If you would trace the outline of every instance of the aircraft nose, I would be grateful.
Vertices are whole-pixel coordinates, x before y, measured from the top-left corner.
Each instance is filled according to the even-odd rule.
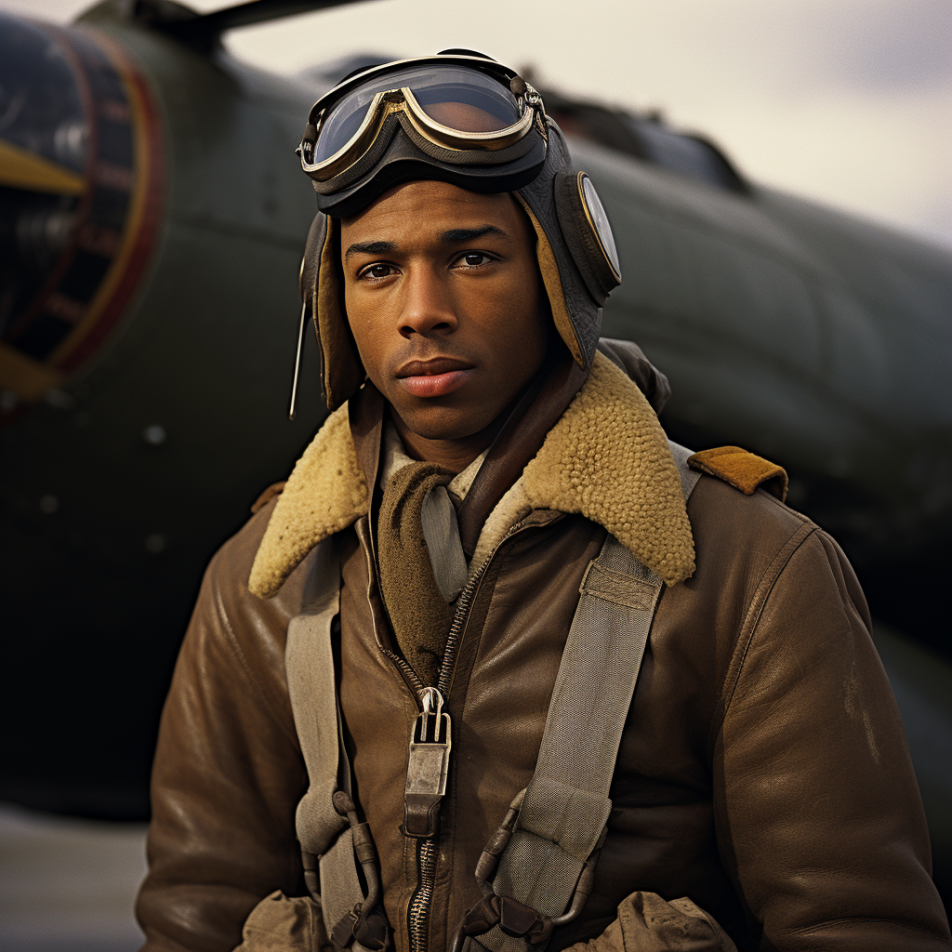
[[[60,383],[89,357],[118,315],[115,293],[131,291],[127,276],[151,192],[155,192],[154,161],[142,154],[144,116],[143,99],[147,95],[117,51],[100,47],[92,37],[72,28],[59,28],[0,14],[0,388],[3,408],[20,400],[32,402]]]

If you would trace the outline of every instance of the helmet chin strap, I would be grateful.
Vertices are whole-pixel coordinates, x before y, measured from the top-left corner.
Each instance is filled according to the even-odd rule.
[[[305,301],[302,306],[297,343],[297,347],[294,370],[289,412],[289,420],[293,422],[295,420],[298,385],[302,361],[304,333],[307,320],[307,302]]]

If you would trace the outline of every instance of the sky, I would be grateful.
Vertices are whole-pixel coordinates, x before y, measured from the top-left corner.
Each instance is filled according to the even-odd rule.
[[[945,0],[670,0],[663,4],[638,0],[521,0],[469,0],[370,0],[229,33],[225,43],[238,57],[273,71],[290,73],[355,52],[418,56],[452,46],[475,48],[517,68],[532,67],[539,84],[634,109],[660,108],[673,127],[704,133],[716,141],[750,179],[884,222],[952,248],[952,4]],[[0,9],[66,23],[88,5],[82,0],[0,0]],[[228,4],[218,0],[193,0],[192,7],[205,12]]]

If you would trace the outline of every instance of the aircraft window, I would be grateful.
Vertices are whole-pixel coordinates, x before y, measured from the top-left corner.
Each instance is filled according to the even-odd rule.
[[[744,182],[720,152],[709,143],[699,138],[674,132],[654,121],[627,117],[630,125],[640,141],[646,158],[653,163],[682,175],[737,191],[747,191]]]

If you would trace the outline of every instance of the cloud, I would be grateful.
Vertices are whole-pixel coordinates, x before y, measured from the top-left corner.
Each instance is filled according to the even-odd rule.
[[[948,182],[948,142],[944,126],[934,121],[934,116],[952,113],[952,89],[911,97],[897,93],[889,96],[841,86],[779,101],[774,95],[756,90],[708,112],[706,118],[717,131],[716,138],[750,178],[901,227],[918,229],[922,234],[952,246],[952,194]]]
[[[822,65],[830,76],[860,88],[910,92],[933,89],[952,82],[952,5],[946,0],[908,0],[901,4],[874,4],[864,15],[845,22],[823,47],[826,62]]]

